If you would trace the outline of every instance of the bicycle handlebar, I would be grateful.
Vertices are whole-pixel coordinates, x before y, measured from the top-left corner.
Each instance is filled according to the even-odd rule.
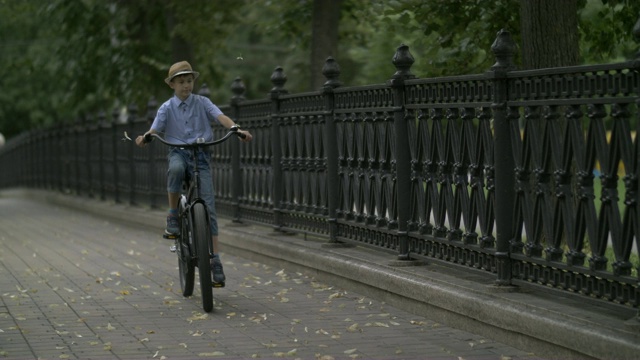
[[[146,134],[144,137],[144,143],[148,143],[152,141],[155,137],[161,142],[166,145],[184,148],[201,147],[209,146],[218,144],[223,142],[233,135],[235,135],[243,139],[247,136],[244,134],[239,132],[239,126],[232,126],[227,134],[221,138],[207,142],[199,140],[204,140],[203,138],[199,138],[197,142],[188,144],[183,143],[181,144],[177,144],[168,142],[163,138],[157,134]]]

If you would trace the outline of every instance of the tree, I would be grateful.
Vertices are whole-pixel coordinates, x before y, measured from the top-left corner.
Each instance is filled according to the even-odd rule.
[[[493,55],[488,51],[497,31],[503,28],[511,32],[514,39],[520,46],[515,61],[520,68],[528,68],[523,58],[538,41],[546,41],[550,46],[561,39],[545,39],[535,40],[532,33],[523,34],[521,30],[521,13],[529,14],[526,7],[537,6],[543,10],[523,21],[543,22],[554,18],[541,31],[554,31],[567,43],[567,48],[540,49],[533,55],[526,55],[528,61],[533,56],[545,56],[541,53],[565,53],[570,49],[578,49],[577,58],[572,54],[570,64],[586,64],[628,59],[637,49],[637,44],[633,39],[631,32],[640,11],[640,2],[629,0],[497,0],[492,2],[492,6],[483,6],[487,2],[475,0],[425,1],[415,0],[391,2],[376,1],[371,6],[360,10],[366,17],[377,19],[370,20],[372,24],[385,23],[366,46],[375,49],[377,41],[406,42],[417,61],[412,68],[418,76],[425,77],[484,72],[494,62]],[[543,66],[561,66],[565,63],[548,63]],[[363,49],[361,58],[371,57]],[[540,32],[537,37],[548,36]],[[552,29],[559,26],[564,30]],[[558,43],[555,47],[565,47]],[[544,65],[531,65],[535,67]]]
[[[165,98],[171,94],[163,80],[174,58],[187,57],[202,65],[201,72],[205,78],[216,79],[215,72],[221,72],[211,56],[221,46],[231,23],[235,21],[238,1],[224,0],[205,2],[194,0],[141,0],[133,2],[116,0],[50,1],[30,1],[6,0],[0,7],[0,38],[3,49],[0,66],[8,71],[0,79],[3,91],[0,97],[0,130],[9,137],[29,128],[70,120],[86,114],[132,103],[144,105],[150,97]],[[184,47],[177,57],[173,43]],[[190,53],[191,46],[198,50]]]
[[[496,61],[489,50],[498,30],[506,28],[521,47],[514,60],[521,69],[532,56],[557,51],[540,47],[552,43],[569,49],[555,41],[538,44],[537,40],[524,40],[526,31],[521,31],[521,15],[528,18],[540,17],[524,6],[576,4],[577,24],[559,34],[576,34],[579,54],[576,65],[627,60],[639,49],[631,33],[640,11],[640,0],[527,0],[521,10],[519,0],[494,0],[488,7],[485,0],[426,1],[422,0],[286,0],[272,1],[226,0],[207,1],[195,0],[88,0],[76,1],[60,0],[38,1],[0,0],[0,40],[2,76],[0,82],[0,132],[9,138],[27,129],[75,119],[79,116],[134,103],[143,108],[152,95],[161,100],[171,95],[163,80],[172,62],[187,58],[201,74],[198,84],[207,83],[216,104],[226,104],[231,96],[230,84],[239,75],[247,87],[246,98],[262,98],[271,89],[270,76],[276,66],[282,65],[288,77],[286,88],[292,92],[317,90],[325,80],[320,71],[328,55],[334,56],[342,69],[340,79],[346,86],[386,82],[395,70],[391,63],[395,48],[402,43],[409,45],[415,60],[411,71],[421,78],[485,72]],[[539,51],[526,56],[525,43],[537,44]],[[570,18],[569,10],[562,8],[562,21],[553,21],[552,26]],[[187,48],[178,51],[172,43]]]
[[[343,0],[313,0],[313,10],[311,50],[310,71],[312,75],[310,85],[311,89],[315,90],[321,87],[326,81],[321,71],[327,57],[330,56],[337,57],[338,41],[338,28],[341,12],[341,7]]]
[[[520,15],[522,46],[522,64],[524,69],[530,69],[577,65],[579,61],[579,42],[577,0],[525,0],[520,2]]]

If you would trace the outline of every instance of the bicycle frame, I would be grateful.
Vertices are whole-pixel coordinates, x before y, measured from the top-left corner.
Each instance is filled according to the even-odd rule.
[[[185,211],[190,211],[191,207],[196,203],[201,203],[206,205],[200,194],[200,170],[198,169],[197,152],[198,147],[193,147],[191,152],[194,163],[193,166],[193,176],[186,181],[186,196],[182,193],[180,201],[184,199],[185,203],[183,204]],[[188,176],[185,174],[185,178]]]

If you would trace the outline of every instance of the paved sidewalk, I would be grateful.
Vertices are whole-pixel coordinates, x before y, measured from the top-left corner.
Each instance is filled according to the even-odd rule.
[[[170,242],[161,238],[160,232],[143,226],[132,225],[26,197],[19,191],[2,191],[0,198],[0,358],[21,359],[151,358],[156,359],[200,358],[403,359],[523,359],[537,356],[482,336],[448,327],[434,320],[412,314],[347,288],[278,266],[272,266],[224,253],[222,258],[227,278],[227,288],[214,290],[214,313],[203,314],[199,298],[198,283],[193,297],[184,299],[180,294],[176,256],[168,251]]]

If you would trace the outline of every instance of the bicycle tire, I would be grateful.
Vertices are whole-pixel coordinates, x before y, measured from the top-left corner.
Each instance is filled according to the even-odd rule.
[[[183,297],[188,297],[193,294],[195,273],[195,264],[192,258],[192,254],[189,245],[189,237],[193,235],[193,230],[191,227],[191,221],[189,218],[189,214],[183,217],[181,215],[180,224],[181,231],[176,245],[178,260],[179,276],[181,289]],[[179,213],[183,214],[184,209],[181,201]]]
[[[210,262],[210,251],[211,237],[208,223],[207,212],[203,203],[197,203],[192,207],[193,215],[194,244],[197,249],[197,254],[200,282],[203,310],[210,313],[213,309],[213,300],[212,277]]]

